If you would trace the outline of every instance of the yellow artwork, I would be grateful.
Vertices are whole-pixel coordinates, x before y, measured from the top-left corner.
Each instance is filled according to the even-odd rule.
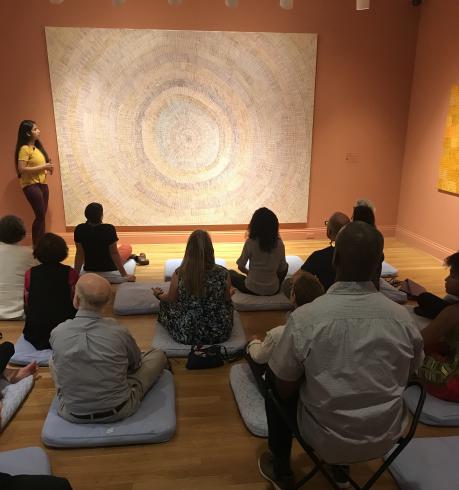
[[[459,194],[459,85],[453,86],[447,120],[443,150],[443,155],[440,163],[439,190],[456,194]]]

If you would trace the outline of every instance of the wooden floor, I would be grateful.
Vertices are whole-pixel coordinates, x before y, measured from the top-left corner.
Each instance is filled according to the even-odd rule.
[[[261,490],[271,488],[258,473],[256,456],[266,449],[266,440],[252,436],[245,428],[238,412],[228,381],[229,366],[225,366],[214,370],[189,372],[184,368],[184,360],[172,360],[176,389],[177,429],[175,437],[166,444],[94,449],[47,450],[54,474],[67,477],[75,490],[95,490],[206,489]],[[0,451],[30,446],[42,446],[40,437],[42,426],[55,391],[48,369],[41,368],[39,377],[29,397],[0,438]],[[422,284],[436,294],[443,294],[445,270],[440,261],[390,238],[386,240],[385,259],[398,268],[401,280],[408,277]],[[134,253],[147,252],[151,265],[137,268],[138,281],[161,280],[164,260],[183,255],[184,245],[166,245],[141,245],[134,247]],[[262,335],[267,330],[284,322],[284,312],[247,312],[241,314],[247,338],[254,334]],[[143,350],[150,346],[154,333],[154,315],[117,317],[119,322],[128,327]],[[304,259],[313,251],[327,245],[326,241],[309,240],[285,242],[287,254],[300,256]],[[216,256],[226,259],[228,267],[234,267],[235,261],[242,247],[241,243],[216,243]],[[1,322],[0,327],[5,339],[14,342],[22,332],[23,322]],[[436,436],[459,435],[459,429],[441,429],[419,426],[418,436]],[[299,477],[310,464],[295,445],[293,453],[293,467]],[[353,466],[352,475],[362,482],[379,462],[373,462]],[[388,473],[376,484],[375,489],[395,490],[397,487]],[[328,489],[328,484],[318,475],[303,488],[316,489]],[[72,264],[74,249],[66,263]],[[110,307],[106,314],[113,315]]]

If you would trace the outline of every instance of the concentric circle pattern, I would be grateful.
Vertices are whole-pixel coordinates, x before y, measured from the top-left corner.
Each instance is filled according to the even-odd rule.
[[[307,217],[316,53],[316,34],[296,34],[176,31],[113,29],[51,28],[46,33],[59,151],[66,220],[68,226],[80,224],[86,204],[96,200],[104,205],[106,222],[127,226],[146,226],[236,224],[247,223],[256,207],[266,206],[274,210],[282,223],[305,222]]]

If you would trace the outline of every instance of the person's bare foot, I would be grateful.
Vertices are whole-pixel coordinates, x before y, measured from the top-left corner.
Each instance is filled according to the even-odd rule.
[[[25,378],[31,375],[36,375],[38,366],[36,361],[35,361],[31,363],[30,363],[26,366],[22,368],[18,369],[14,376],[12,378],[11,383],[16,383]]]

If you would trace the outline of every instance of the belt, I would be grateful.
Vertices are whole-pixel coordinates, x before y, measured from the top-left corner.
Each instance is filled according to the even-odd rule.
[[[92,420],[100,419],[102,418],[106,418],[119,412],[124,406],[128,401],[129,400],[126,400],[113,409],[104,412],[100,412],[91,414],[81,415],[70,413],[71,416],[79,419]]]

